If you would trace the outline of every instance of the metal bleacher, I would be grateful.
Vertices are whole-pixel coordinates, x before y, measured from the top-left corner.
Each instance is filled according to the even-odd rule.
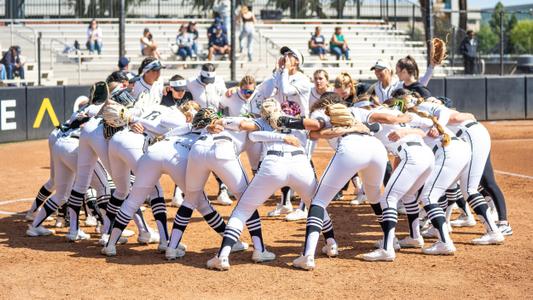
[[[281,46],[288,45],[298,48],[305,57],[302,69],[309,76],[316,68],[326,68],[332,78],[342,71],[349,72],[359,79],[370,79],[375,77],[369,68],[378,58],[388,60],[393,63],[400,58],[409,54],[416,59],[423,73],[426,63],[426,49],[424,43],[409,41],[409,36],[381,20],[356,20],[342,21],[342,26],[330,21],[320,24],[324,36],[329,40],[336,26],[341,26],[350,48],[351,61],[337,61],[333,55],[329,55],[327,60],[321,60],[308,52],[308,42],[317,22],[282,21],[277,23],[265,23],[257,24],[254,46],[254,58],[252,62],[247,61],[245,53],[237,55],[237,79],[246,74],[253,74],[259,81],[270,75]],[[42,70],[48,84],[89,84],[102,79],[103,75],[115,70],[118,59],[118,24],[99,22],[103,32],[103,55],[90,55],[85,47],[87,23],[79,20],[73,20],[69,22],[48,20],[15,25],[13,31],[18,40],[26,40],[28,45],[35,39],[37,31],[42,33]],[[144,27],[149,28],[158,44],[162,59],[168,68],[163,70],[162,77],[166,79],[177,73],[188,77],[196,76],[199,66],[206,61],[180,61],[171,51],[180,25],[190,20],[128,20],[126,26],[125,43],[126,55],[131,61],[130,69],[135,71],[143,58],[140,52],[140,38]],[[198,20],[197,27],[200,33],[199,40],[200,52],[207,52],[207,37],[206,32],[211,20]],[[214,63],[218,64],[217,72],[226,79],[230,78],[229,60],[215,59]],[[28,48],[24,50],[28,60],[27,66],[35,69],[35,49]],[[72,46],[77,39],[81,47],[81,53],[63,54],[65,47]],[[434,75],[446,75],[450,68],[438,67]],[[36,75],[30,72],[29,81],[36,81]]]

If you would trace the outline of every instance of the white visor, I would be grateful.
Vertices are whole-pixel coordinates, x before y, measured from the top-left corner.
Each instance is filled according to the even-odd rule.
[[[186,87],[187,85],[187,81],[185,80],[177,80],[175,81],[170,81],[169,84],[171,87]]]

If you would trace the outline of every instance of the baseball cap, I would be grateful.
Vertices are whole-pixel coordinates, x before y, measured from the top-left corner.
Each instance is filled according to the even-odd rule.
[[[379,70],[387,69],[391,70],[392,69],[389,63],[380,59],[378,60],[377,60],[375,64],[372,66],[370,70],[373,71],[375,69],[381,69]]]
[[[187,80],[183,79],[181,80],[169,81],[169,86],[173,88],[174,90],[179,91],[183,91],[187,89]]]
[[[280,52],[281,55],[291,54],[292,55],[299,61],[300,65],[303,64],[303,57],[300,51],[293,47],[286,46],[282,46],[284,47],[281,47]]]
[[[120,57],[118,62],[118,66],[121,70],[122,69],[129,65],[129,59],[126,57]]]

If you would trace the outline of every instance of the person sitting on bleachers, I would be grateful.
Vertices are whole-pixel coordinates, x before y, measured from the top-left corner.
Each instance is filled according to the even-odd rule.
[[[2,58],[1,62],[4,66],[6,70],[7,79],[13,79],[17,73],[21,80],[25,78],[24,68],[24,64],[21,60],[20,55],[21,51],[19,46],[11,46]]]
[[[193,57],[193,52],[192,47],[194,42],[193,37],[192,35],[187,32],[187,28],[185,25],[181,25],[180,30],[179,28],[179,33],[176,38],[176,43],[179,48],[176,54],[183,60],[185,61],[187,57]]]
[[[222,28],[222,30],[223,34],[227,36],[227,32],[225,26],[224,28],[222,20],[220,17],[216,16],[213,23],[207,30],[207,37],[209,41],[213,35],[214,36],[216,33],[217,28]]]
[[[157,58],[155,59],[160,59],[160,54],[158,50],[158,46],[156,42],[153,39],[152,33],[150,32],[149,28],[145,28],[143,32],[143,36],[140,38],[141,52],[143,56],[151,56]]]
[[[0,80],[5,80],[7,76],[6,73],[6,69],[4,65],[0,63]]]
[[[92,54],[96,51],[100,56],[102,49],[102,37],[103,37],[101,28],[98,27],[97,21],[94,18],[89,25],[88,29],[87,30],[87,39],[86,46],[90,53],[91,54]]]
[[[331,39],[330,44],[330,51],[336,55],[337,60],[340,60],[342,56],[344,56],[346,60],[350,60],[349,55],[349,48],[344,36],[342,33],[342,31],[341,27],[335,27],[335,31]]]
[[[317,26],[315,29],[315,33],[312,36],[309,42],[309,50],[310,48],[312,54],[317,55],[319,55],[320,59],[323,60],[325,59],[326,49],[326,43],[325,38],[321,33],[321,28]]]
[[[194,21],[190,21],[187,28],[187,32],[193,37],[193,44],[191,48],[193,53],[192,57],[197,57],[198,53],[198,42],[197,42],[199,35],[199,33],[196,27],[196,22]]]
[[[216,30],[214,35],[212,35],[209,41],[209,47],[208,60],[212,60],[214,54],[215,55],[226,55],[230,53],[230,47],[227,40],[226,36],[223,32],[222,26],[218,26]]]

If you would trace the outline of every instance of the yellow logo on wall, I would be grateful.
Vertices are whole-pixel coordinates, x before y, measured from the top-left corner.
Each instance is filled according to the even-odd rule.
[[[49,98],[44,98],[40,107],[33,125],[33,128],[39,128],[45,113],[47,111],[54,126],[58,126],[60,124],[58,120],[50,100]]]

